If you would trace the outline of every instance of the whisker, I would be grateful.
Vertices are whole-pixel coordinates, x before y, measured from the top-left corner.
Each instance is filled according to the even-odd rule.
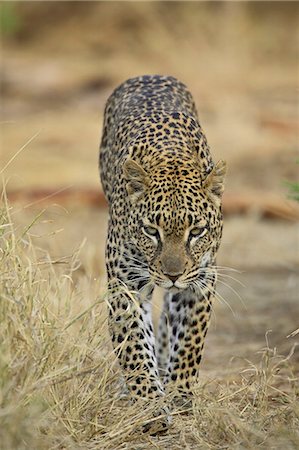
[[[144,289],[152,284],[152,282],[150,281],[144,285],[140,290],[140,292],[144,290]]]
[[[241,271],[237,269],[231,267],[225,266],[221,266],[215,265],[213,266],[209,266],[210,268],[214,268],[218,270],[223,270],[232,271],[238,273],[244,273],[244,271]]]
[[[125,259],[133,261],[145,267],[149,266],[143,261],[131,256],[126,253],[123,254],[123,255]]]
[[[234,317],[235,318],[237,317],[234,311],[231,306],[228,302],[229,301],[225,300],[223,296],[216,290],[215,291],[215,298],[219,299],[218,300],[223,302],[229,309]]]
[[[218,277],[223,277],[228,278],[236,282],[240,285],[245,288],[246,286],[239,280],[238,279],[227,274],[218,273]]]
[[[203,283],[199,280],[195,280],[193,283],[193,288],[196,293],[196,287],[197,289],[199,288],[205,300],[208,302],[211,300],[207,298],[204,292],[205,285],[204,287]],[[216,321],[216,314],[214,308],[212,308],[211,311],[211,313],[215,319]],[[212,295],[214,295],[213,292]]]
[[[222,301],[230,310],[234,317],[236,317],[236,315],[231,306],[217,290],[215,288],[214,292],[211,290],[209,286],[203,283],[201,283],[203,287],[207,289],[210,293],[212,295],[221,302]],[[198,279],[197,282],[199,281]]]
[[[198,280],[195,280],[194,283],[197,287],[199,287],[203,296],[206,301],[210,301],[209,300],[206,296],[203,290],[205,287],[205,285]]]
[[[232,275],[228,275],[225,273],[218,273],[218,277],[226,278],[230,278],[229,279],[234,281],[240,285],[241,286],[245,288],[246,287],[244,283],[241,282],[243,281],[237,280],[239,279],[231,276]]]
[[[150,275],[157,281],[162,281],[160,282],[166,281],[165,279],[161,277],[156,273],[154,274],[149,268],[149,275]]]
[[[219,270],[215,269],[209,270],[212,268],[208,267],[203,270],[199,272],[200,274],[213,273],[213,275],[216,271],[217,275],[217,278],[221,277],[226,278],[228,278],[234,281],[239,284],[243,287],[245,288],[246,287],[241,281],[234,277],[230,275],[223,273],[219,272]]]
[[[133,277],[128,280],[129,282],[144,281],[148,281],[150,280],[146,277],[142,276],[135,276],[137,277]]]
[[[226,283],[222,280],[218,279],[218,282],[224,285],[228,288],[237,296],[241,303],[243,307],[247,310],[247,307],[244,302],[241,296],[240,295],[233,287]]]
[[[204,285],[198,280],[197,279],[196,284],[200,289],[203,296],[206,301],[208,302],[210,301],[206,296],[203,289],[204,289]],[[211,314],[216,322],[217,319],[216,318],[216,313],[214,308],[211,309]],[[214,296],[213,292],[212,295]]]
[[[196,279],[201,275],[211,274],[216,275],[217,271],[215,270],[213,270],[207,271],[206,268],[197,268],[197,269],[189,273],[188,274],[183,280],[185,282],[187,282],[193,279],[194,278]]]
[[[141,268],[133,266],[127,266],[127,268],[131,271],[145,273],[143,274],[148,275],[148,271],[147,271],[143,268]]]

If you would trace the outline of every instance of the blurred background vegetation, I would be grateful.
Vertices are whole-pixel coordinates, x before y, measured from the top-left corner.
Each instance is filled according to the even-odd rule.
[[[147,73],[171,74],[185,82],[195,97],[203,127],[206,131],[215,156],[227,159],[230,167],[227,189],[233,191],[263,189],[278,192],[285,190],[283,179],[294,181],[296,177],[295,159],[298,135],[297,77],[298,36],[297,32],[298,2],[50,2],[2,2],[0,6],[2,50],[1,115],[2,164],[8,161],[25,142],[37,132],[41,133],[7,170],[10,188],[83,186],[98,187],[97,153],[105,101],[113,89],[126,78]]]

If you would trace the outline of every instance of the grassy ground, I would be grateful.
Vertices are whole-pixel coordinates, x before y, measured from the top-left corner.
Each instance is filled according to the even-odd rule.
[[[275,285],[272,272],[260,271],[260,281],[256,273],[239,274],[239,279],[250,284],[245,288],[237,288],[242,301],[246,300],[246,310],[237,298],[235,304],[228,299],[234,296],[227,286],[218,287],[221,295],[230,302],[233,315],[225,303],[217,303],[207,346],[201,381],[196,390],[193,405],[186,410],[173,409],[173,425],[166,435],[154,437],[142,432],[142,426],[152,420],[153,404],[132,404],[121,396],[120,373],[111,348],[106,326],[105,285],[101,270],[98,277],[92,276],[95,255],[77,241],[70,253],[58,255],[54,248],[59,235],[59,229],[52,230],[46,213],[34,214],[26,224],[23,208],[6,205],[1,212],[1,268],[0,339],[1,345],[0,376],[1,390],[0,447],[4,449],[149,449],[189,448],[194,449],[272,448],[297,449],[299,444],[298,375],[299,363],[293,337],[286,338],[294,329],[298,315],[296,275],[290,271],[278,270]],[[283,298],[282,283],[288,282],[288,298]],[[283,316],[286,307],[289,315]],[[281,299],[285,302],[281,309]]]

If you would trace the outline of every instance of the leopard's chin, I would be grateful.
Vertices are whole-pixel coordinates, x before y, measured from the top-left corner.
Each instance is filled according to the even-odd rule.
[[[168,292],[175,293],[179,292],[188,288],[188,285],[184,283],[177,281],[174,283],[170,280],[167,280],[163,281],[159,281],[155,283],[158,286],[168,291]]]
[[[168,291],[169,292],[174,294],[182,291],[182,288],[176,287],[177,286],[173,286],[167,289]]]

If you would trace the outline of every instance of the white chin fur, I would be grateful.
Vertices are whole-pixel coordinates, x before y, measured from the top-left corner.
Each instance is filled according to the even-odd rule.
[[[173,282],[169,280],[170,281],[166,281],[158,285],[164,289],[166,289],[173,293],[187,288],[187,285],[178,281],[176,281],[173,285]]]

